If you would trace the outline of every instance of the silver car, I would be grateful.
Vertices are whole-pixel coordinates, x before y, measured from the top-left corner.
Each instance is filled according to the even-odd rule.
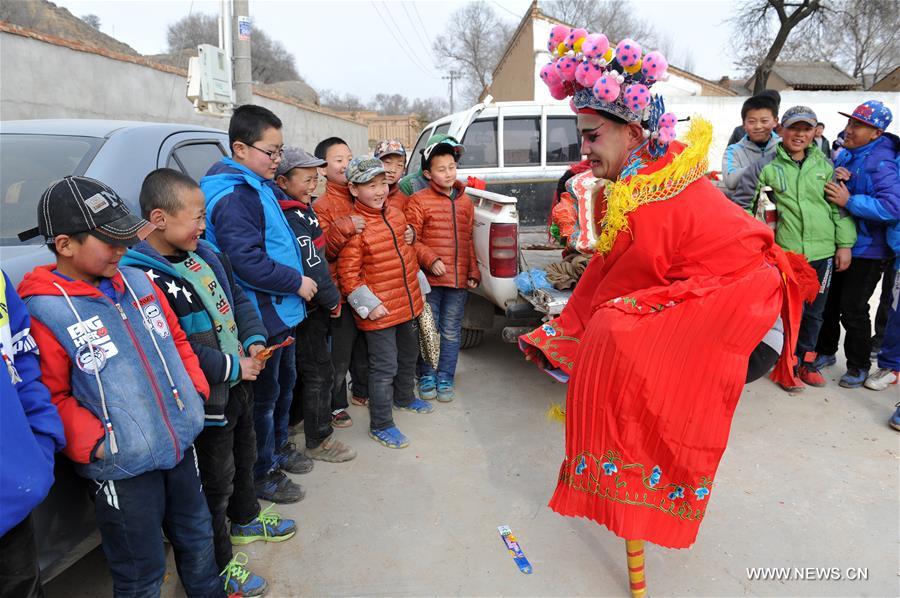
[[[53,262],[52,254],[36,239],[27,243],[18,242],[17,234],[36,225],[36,206],[41,193],[50,183],[67,175],[82,175],[97,179],[112,187],[128,204],[133,211],[138,211],[139,192],[146,174],[160,167],[174,168],[199,181],[213,163],[229,154],[228,134],[224,131],[191,125],[117,121],[64,119],[57,120],[7,121],[0,123],[0,265],[16,285],[36,265]],[[35,511],[35,532],[43,581],[47,581],[100,543],[86,482],[75,473],[69,461],[60,455],[56,460],[55,483],[48,497]]]

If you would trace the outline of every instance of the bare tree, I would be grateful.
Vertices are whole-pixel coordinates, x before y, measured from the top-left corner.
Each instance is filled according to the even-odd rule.
[[[583,27],[593,32],[604,33],[613,44],[625,38],[631,38],[646,46],[652,45],[658,36],[651,25],[637,16],[630,0],[553,0],[540,3],[540,7],[546,14],[573,26]]]
[[[339,111],[361,111],[371,109],[365,104],[364,104],[358,96],[348,93],[342,94],[326,88],[319,93],[320,105],[324,107]]]
[[[405,97],[399,94],[390,94],[380,93],[375,95],[372,105],[379,114],[384,115],[400,115],[410,113],[410,109],[409,100]]]
[[[765,89],[773,66],[787,43],[790,34],[802,31],[801,25],[808,19],[815,19],[807,23],[807,27],[813,27],[824,19],[826,9],[822,6],[822,0],[749,0],[737,10],[736,14],[730,19],[735,36],[736,46],[745,48],[743,55],[743,64],[748,65],[751,61],[756,63],[753,74],[754,85],[753,93],[757,94]],[[794,38],[801,39],[802,35]],[[775,31],[772,36],[773,27]]]
[[[460,72],[464,83],[462,97],[466,102],[474,103],[485,88],[490,84],[493,71],[499,62],[509,43],[513,30],[511,25],[501,20],[486,2],[478,1],[466,5],[454,12],[444,33],[435,40],[432,48],[435,59],[440,68]]]
[[[418,98],[413,101],[410,106],[410,112],[418,115],[421,127],[449,113],[449,104],[446,98],[433,97],[431,98]]]
[[[101,20],[98,15],[92,14],[88,14],[86,15],[81,15],[80,19],[95,29],[100,31],[101,25]]]
[[[281,42],[272,39],[262,29],[254,29],[251,38],[252,76],[254,80],[263,83],[302,80],[296,69],[293,55],[288,52]],[[168,26],[167,32],[168,52],[174,54],[187,50],[194,50],[198,44],[209,44],[216,45],[218,41],[218,17],[203,13],[193,13]]]
[[[833,59],[846,69],[854,78],[862,82],[865,74],[872,74],[876,81],[900,63],[900,5],[894,0],[868,0],[864,2],[841,0],[832,4],[833,18],[829,19],[829,43],[827,49],[833,55]]]

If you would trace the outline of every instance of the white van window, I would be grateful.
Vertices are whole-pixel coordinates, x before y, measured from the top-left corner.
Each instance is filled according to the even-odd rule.
[[[431,129],[425,129],[420,136],[415,146],[411,149],[407,148],[409,155],[409,160],[407,166],[407,173],[417,173],[421,165],[421,152],[425,147],[428,139],[437,134],[448,134],[450,123],[435,126],[433,133]]]
[[[539,117],[504,117],[504,166],[540,166],[541,161],[540,152],[540,128]]]
[[[198,182],[206,174],[210,167],[225,155],[219,143],[197,143],[181,146],[174,150],[167,163],[168,168],[179,169]]]
[[[497,123],[496,118],[477,120],[471,123],[465,133],[461,143],[465,146],[465,151],[459,163],[460,168],[494,167],[498,166],[497,134]]]
[[[579,139],[575,117],[563,116],[549,116],[547,120],[547,164],[569,164],[581,160]]]

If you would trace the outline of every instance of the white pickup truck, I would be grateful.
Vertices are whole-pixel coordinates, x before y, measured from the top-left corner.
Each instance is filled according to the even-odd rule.
[[[466,306],[461,343],[463,348],[475,346],[482,340],[484,330],[492,328],[498,311],[513,323],[529,324],[538,322],[541,313],[556,314],[565,301],[555,296],[541,298],[539,314],[518,292],[514,279],[519,271],[538,264],[527,264],[522,253],[523,226],[536,231],[546,224],[557,181],[571,164],[581,159],[579,140],[575,116],[565,103],[495,102],[488,96],[485,101],[466,110],[437,119],[424,128],[409,156],[408,171],[415,172],[420,168],[421,150],[432,135],[439,133],[450,134],[467,148],[459,163],[459,176],[462,181],[473,175],[487,183],[487,191],[469,188],[466,192],[475,203],[475,250],[482,277],[481,286],[471,293]],[[535,232],[533,241],[539,241],[540,235]]]

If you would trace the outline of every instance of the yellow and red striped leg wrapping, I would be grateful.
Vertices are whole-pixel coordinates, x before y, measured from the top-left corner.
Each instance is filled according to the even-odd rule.
[[[644,540],[626,540],[627,561],[631,594],[633,598],[642,598],[646,592],[646,585],[644,569]]]

